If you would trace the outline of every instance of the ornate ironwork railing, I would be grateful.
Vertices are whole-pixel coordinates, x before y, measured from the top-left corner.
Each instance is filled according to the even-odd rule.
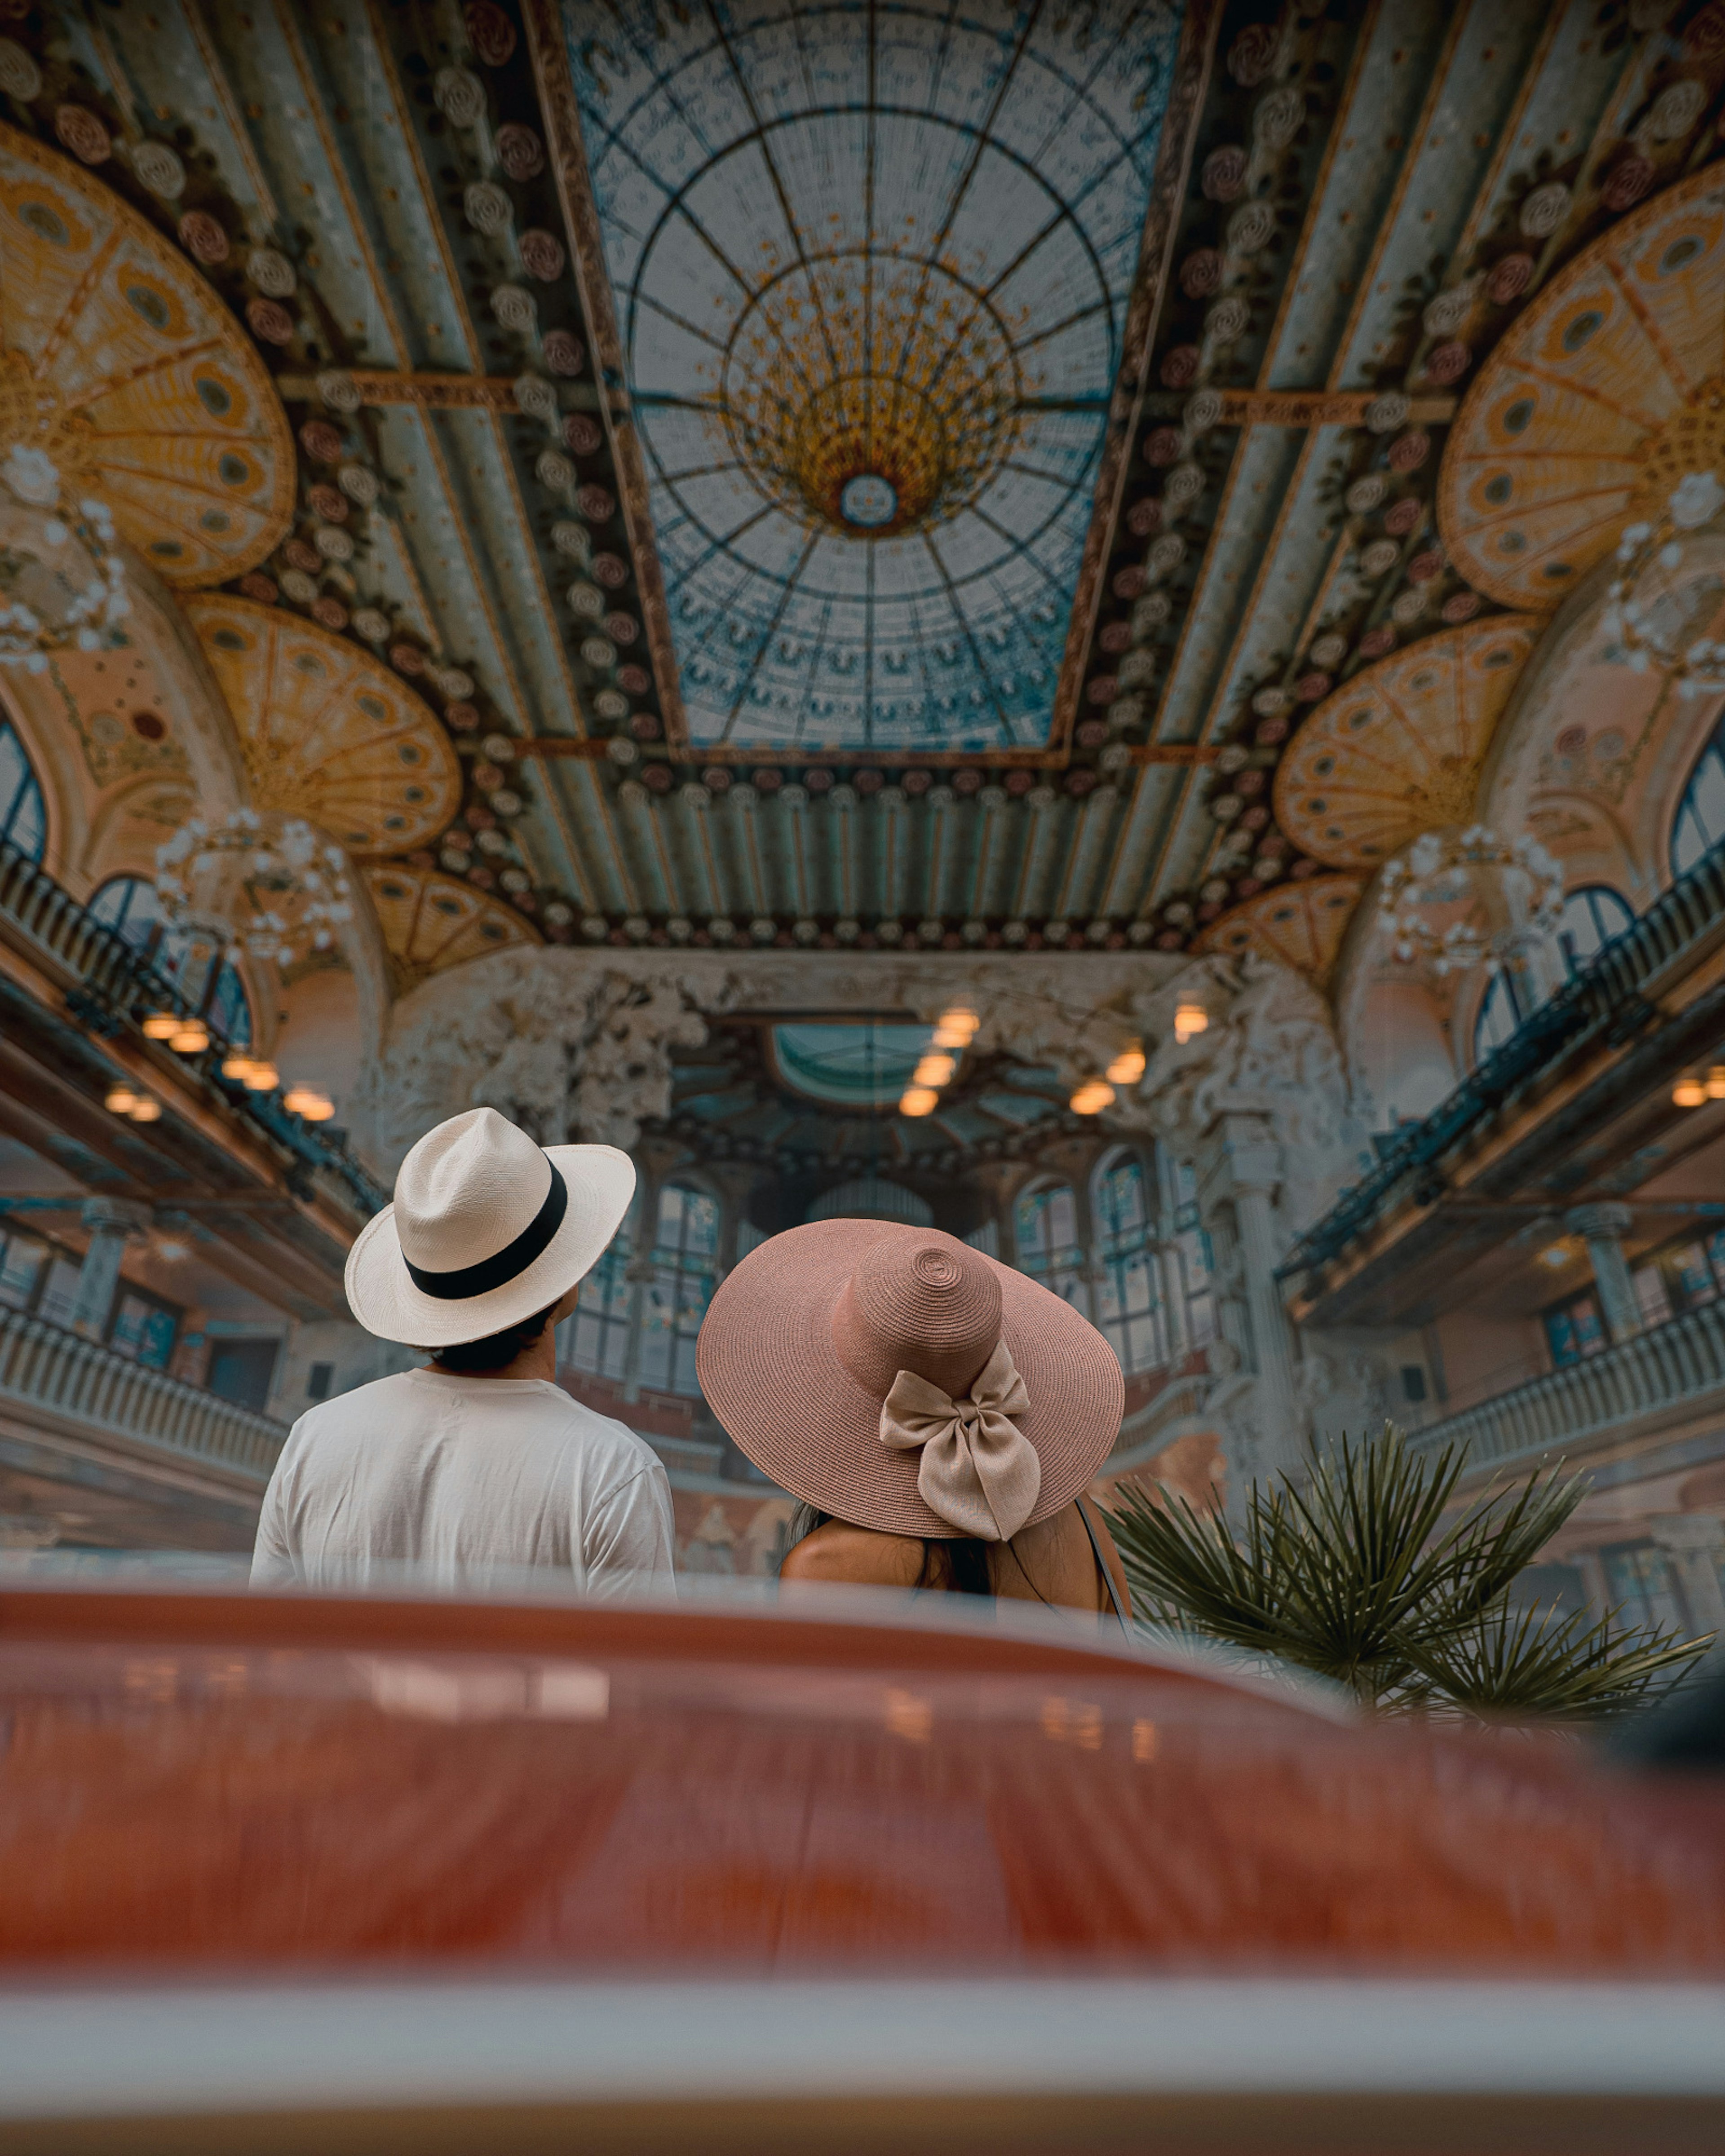
[[[288,1433],[285,1424],[136,1363],[39,1317],[0,1310],[0,1402],[45,1413],[100,1436],[116,1436],[219,1466],[263,1486]]]
[[[1466,1443],[1470,1469],[1526,1460],[1545,1453],[1570,1455],[1593,1439],[1649,1414],[1725,1396],[1725,1309],[1712,1303],[1694,1309],[1594,1355],[1535,1378],[1409,1435],[1408,1443],[1416,1452],[1430,1453],[1455,1442]]]
[[[67,999],[73,1012],[95,1031],[112,1033],[136,1026],[142,1014],[170,1009],[190,1016],[193,1009],[182,992],[151,967],[119,933],[99,922],[37,863],[9,843],[0,839],[0,913],[78,982]],[[338,1180],[362,1214],[370,1216],[388,1202],[388,1194],[344,1145],[290,1113],[274,1095],[253,1092],[220,1075],[219,1064],[232,1045],[206,1015],[213,1046],[203,1055],[175,1059],[177,1065],[193,1068],[228,1102],[285,1147],[305,1170],[323,1170]]]
[[[1655,1015],[1641,993],[1647,983],[1701,936],[1725,921],[1725,843],[1720,844],[1654,901],[1645,912],[1529,1018],[1426,1117],[1400,1132],[1363,1182],[1344,1191],[1332,1209],[1296,1240],[1277,1274],[1284,1279],[1332,1261],[1399,1196],[1430,1174],[1435,1163],[1564,1051],[1590,1040],[1619,1043],[1644,1028]]]

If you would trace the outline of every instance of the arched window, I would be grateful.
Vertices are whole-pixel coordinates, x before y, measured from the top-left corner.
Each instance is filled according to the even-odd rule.
[[[620,1383],[626,1376],[633,1283],[626,1276],[632,1255],[639,1208],[638,1204],[582,1283],[576,1312],[562,1330],[563,1354],[575,1368]]]
[[[1677,809],[1670,838],[1673,876],[1681,876],[1694,867],[1705,854],[1725,835],[1725,717],[1722,717],[1697,762]]]
[[[1565,898],[1558,930],[1558,939],[1564,955],[1567,973],[1572,977],[1592,961],[1605,946],[1634,925],[1635,914],[1620,895],[1607,885],[1580,886]]]
[[[1596,957],[1607,944],[1634,925],[1634,912],[1618,892],[1606,885],[1580,886],[1566,896],[1557,933],[1567,975],[1572,978]],[[1474,1060],[1476,1064],[1509,1040],[1536,1006],[1532,976],[1506,968],[1492,977],[1481,1004],[1475,1027]]]
[[[1014,1212],[1018,1268],[1081,1310],[1086,1310],[1084,1270],[1085,1255],[1079,1240],[1076,1197],[1070,1185],[1049,1183],[1019,1196]]]
[[[1533,1008],[1530,989],[1525,976],[1507,967],[1492,976],[1482,998],[1475,1025],[1474,1058],[1477,1064],[1512,1038]]]
[[[1135,1154],[1122,1152],[1104,1159],[1096,1169],[1092,1184],[1092,1212],[1096,1227],[1096,1255],[1102,1276],[1098,1291],[1096,1323],[1113,1347],[1127,1374],[1159,1367],[1169,1358],[1153,1249],[1153,1225],[1142,1164]]]
[[[222,1038],[239,1046],[249,1046],[253,1039],[252,1018],[244,983],[237,968],[226,957],[213,971],[206,946],[167,923],[155,886],[142,879],[125,875],[109,880],[90,900],[88,910],[93,920],[116,932],[151,968],[200,1010]]]
[[[41,788],[21,742],[11,724],[0,721],[0,839],[31,860],[40,861],[45,844],[46,819]]]
[[[700,1393],[696,1368],[696,1339],[714,1289],[720,1222],[719,1203],[711,1195],[691,1185],[672,1182],[660,1191],[652,1258],[655,1270],[644,1295],[639,1377],[643,1387],[695,1397]]]

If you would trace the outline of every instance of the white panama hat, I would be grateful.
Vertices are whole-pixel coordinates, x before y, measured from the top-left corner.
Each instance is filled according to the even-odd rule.
[[[624,1220],[634,1195],[637,1175],[628,1154],[604,1144],[577,1144],[543,1148],[494,1109],[469,1110],[435,1127],[412,1147],[398,1171],[394,1201],[367,1224],[349,1253],[344,1281],[352,1312],[363,1328],[387,1340],[433,1349],[487,1337],[556,1303],[592,1269]]]

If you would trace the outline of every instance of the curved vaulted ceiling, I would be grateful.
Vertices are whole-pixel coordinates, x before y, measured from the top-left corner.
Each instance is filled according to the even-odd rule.
[[[348,852],[360,855],[399,853],[423,844],[448,827],[462,798],[460,771],[449,738],[426,705],[398,677],[349,641],[254,601],[219,595],[188,601],[187,613],[223,692],[242,740],[254,798],[259,806],[305,818],[317,824]]]
[[[293,446],[281,406],[254,347],[195,270],[139,215],[71,160],[11,127],[0,126],[0,460],[36,501],[47,472],[30,485],[31,459],[46,460],[64,501],[93,492],[107,503],[120,529],[170,585],[203,587],[241,572],[269,554],[289,529],[295,478]]]
[[[1609,552],[1631,517],[1657,518],[1683,476],[1725,466],[1725,173],[1706,169],[1659,196],[1587,249],[1522,316],[1493,353],[1460,413],[1445,461],[1439,508],[1446,544],[1474,583],[1507,606],[1547,608],[1557,605],[1589,567]]]
[[[574,0],[565,8],[597,221],[614,290],[665,590],[682,730],[695,750],[985,753],[1043,747],[1049,740],[1178,33],[1175,13],[1124,0],[984,21],[938,7],[623,6],[603,13]]]
[[[922,0],[859,8],[504,0],[356,8],[43,5],[0,39],[11,184],[40,199],[28,219],[0,204],[7,439],[87,421],[124,533],[169,583],[213,584],[412,705],[437,785],[349,821],[404,973],[454,966],[509,941],[852,949],[1269,948],[1321,977],[1354,884],[1434,811],[1433,756],[1465,792],[1490,712],[1446,746],[1421,718],[1376,773],[1337,721],[1462,646],[1522,636],[1617,532],[1623,495],[1581,546],[1587,458],[1715,455],[1702,417],[1720,332],[1717,114],[1725,75],[1722,0],[1620,9],[1603,33],[1597,0],[1429,0],[1315,11],[1247,0],[968,10]],[[346,743],[273,774],[327,820],[384,774]],[[98,652],[87,669],[105,726],[140,721]],[[880,567],[917,561],[931,581],[892,597]],[[1538,415],[1500,440],[1488,430],[1530,394]],[[1502,470],[1553,495],[1486,498]],[[1499,512],[1527,538],[1505,582]]]

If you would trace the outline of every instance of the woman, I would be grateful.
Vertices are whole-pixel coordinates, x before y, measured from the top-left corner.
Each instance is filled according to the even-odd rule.
[[[1114,1445],[1124,1399],[1120,1364],[1101,1337],[1068,1305],[1034,1282],[939,1231],[843,1219],[810,1224],[775,1237],[742,1259],[715,1296],[699,1337],[698,1367],[703,1392],[726,1431],[755,1465],[801,1501],[795,1542],[780,1571],[783,1580],[921,1588],[1038,1602],[1128,1620],[1127,1581],[1105,1525],[1081,1496]]]

